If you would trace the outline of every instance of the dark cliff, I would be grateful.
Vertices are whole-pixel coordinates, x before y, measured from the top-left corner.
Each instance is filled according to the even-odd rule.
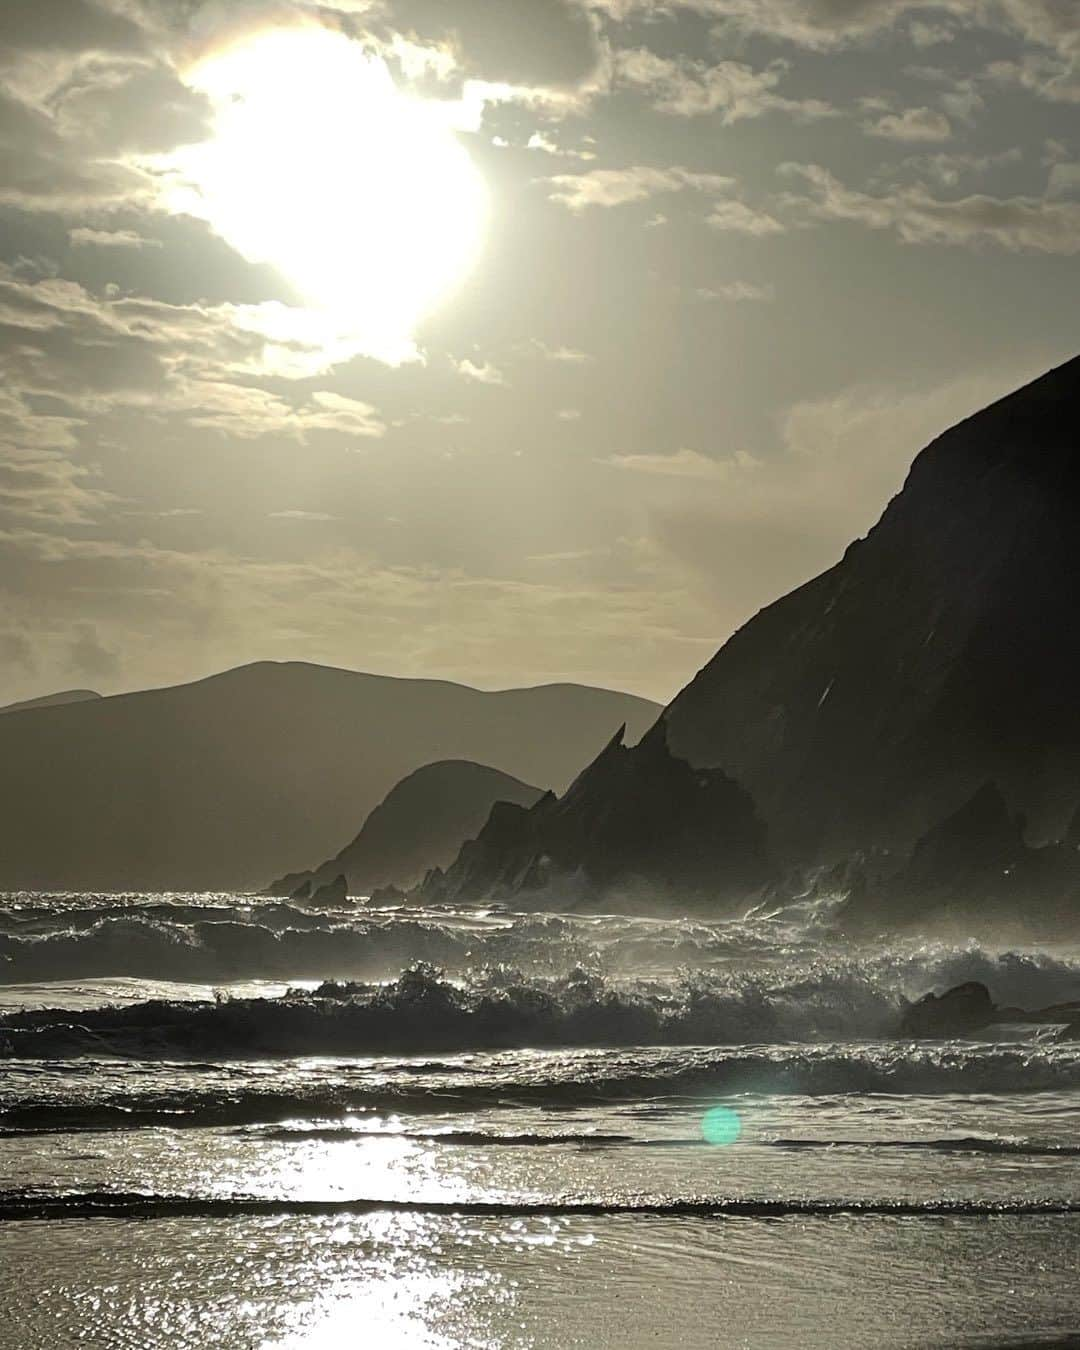
[[[862,886],[864,904],[850,921],[875,923],[892,904],[913,921],[921,908],[915,893],[959,896],[965,884],[995,876],[994,896],[1032,895],[1044,882],[1063,898],[1074,855],[1029,846],[1064,837],[1080,801],[1080,461],[1077,442],[1080,366],[1077,358],[939,436],[916,458],[903,489],[865,539],[853,543],[835,566],[758,614],[724,645],[634,750],[613,743],[561,799],[545,798],[530,813],[497,808],[483,833],[426,892],[453,898],[524,895],[557,879],[566,892],[573,877],[587,896],[642,880],[646,889],[698,897],[753,885],[766,874],[764,836],[753,807],[768,827],[772,864],[798,866],[858,853],[902,858],[930,831],[894,888]]]
[[[750,797],[719,768],[695,770],[669,752],[662,722],[635,749],[625,746],[620,731],[560,798],[548,792],[530,810],[500,801],[477,838],[466,843],[448,873],[434,872],[420,892],[427,902],[511,898],[518,904],[541,903],[558,906],[586,906],[618,900],[620,905],[694,903],[715,907],[744,896],[766,878],[768,871],[765,832]]]
[[[758,614],[730,639],[664,713],[672,752],[698,765],[721,765],[752,793],[778,847],[789,858],[830,857],[854,847],[908,848],[923,831],[991,779],[1028,819],[1033,837],[1059,839],[1080,796],[1080,474],[1080,357],[945,432],[916,458],[904,487],[866,538],[851,545],[837,565]]]

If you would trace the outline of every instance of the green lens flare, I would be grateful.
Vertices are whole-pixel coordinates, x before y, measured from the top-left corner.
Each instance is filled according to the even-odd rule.
[[[703,1116],[701,1126],[703,1138],[711,1145],[724,1146],[736,1142],[740,1136],[742,1127],[741,1121],[737,1112],[727,1107],[718,1105],[709,1109]]]

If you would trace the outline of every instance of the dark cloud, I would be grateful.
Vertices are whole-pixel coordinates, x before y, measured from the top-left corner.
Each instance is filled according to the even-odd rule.
[[[786,176],[804,181],[811,191],[807,196],[789,195],[786,203],[791,210],[825,220],[854,222],[872,229],[893,230],[904,243],[973,246],[991,244],[1007,250],[1073,256],[1080,253],[1080,203],[1021,196],[1000,199],[983,193],[949,199],[936,198],[926,187],[918,184],[875,195],[849,187],[819,165],[784,165]]]
[[[529,86],[569,87],[584,81],[595,69],[600,53],[594,23],[583,5],[568,0],[420,0],[403,0],[388,8],[389,21],[404,32],[412,31],[424,43],[438,42],[451,43],[466,74],[489,81]]]
[[[181,145],[206,139],[212,131],[212,110],[206,97],[187,88],[170,68],[96,61],[82,64],[51,98],[57,122],[65,138],[81,152],[101,156],[121,154],[127,152],[162,153]]]
[[[137,201],[145,192],[146,182],[140,174],[120,164],[94,164],[64,141],[51,117],[0,87],[0,202],[30,210],[61,210],[76,211],[99,208],[121,201]]]
[[[0,518],[48,526],[68,526],[94,523],[115,500],[112,494],[92,485],[93,475],[89,469],[78,466],[58,455],[22,454],[12,448],[0,463]]]
[[[0,7],[0,46],[13,50],[79,53],[106,51],[136,51],[145,48],[145,34],[135,22],[105,5],[89,0],[5,0]]]
[[[1074,0],[496,0],[40,0],[0,3],[0,211],[0,650],[12,698],[72,681],[128,685],[173,681],[254,657],[292,655],[491,682],[580,677],[667,695],[750,610],[831,560],[877,513],[915,449],[952,419],[1065,355],[1075,335],[1069,251],[1080,234],[1075,138],[1066,119],[1075,87]],[[206,43],[306,17],[377,47],[414,90],[442,98],[490,189],[491,219],[481,263],[415,332],[424,359],[393,370],[339,339],[268,264],[250,265],[162,192],[164,166],[145,157],[206,135],[208,110],[182,76]],[[993,386],[910,404],[905,391],[995,368]],[[507,85],[458,103],[466,79]],[[319,249],[321,216],[312,212],[311,248]]]

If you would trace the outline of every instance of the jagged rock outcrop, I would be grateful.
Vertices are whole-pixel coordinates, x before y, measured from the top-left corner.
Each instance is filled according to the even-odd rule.
[[[345,903],[348,897],[348,883],[344,874],[339,873],[332,880],[321,885],[314,889],[311,898],[311,904],[321,906],[339,906]]]
[[[971,981],[954,987],[940,996],[929,993],[906,1009],[901,1020],[899,1033],[902,1037],[919,1038],[942,1038],[957,1035],[966,1035],[989,1025],[995,1018],[997,1011],[987,987],[980,982]]]
[[[466,843],[450,869],[431,873],[417,895],[428,903],[512,899],[515,904],[542,903],[555,905],[701,903],[720,908],[735,897],[744,898],[769,876],[765,831],[748,794],[719,768],[695,770],[669,752],[662,722],[634,750],[624,745],[621,730],[560,798],[549,792],[529,809],[503,802],[497,803],[477,838]]]
[[[698,766],[721,766],[751,792],[780,854],[793,861],[828,860],[855,849],[882,847],[905,853],[927,828],[990,779],[1029,821],[1031,840],[1060,839],[1080,796],[1080,534],[1080,361],[1079,357],[947,431],[917,456],[904,487],[866,538],[851,544],[840,563],[759,613],[730,639],[664,713],[672,753]]]
[[[1060,927],[1075,928],[1080,921],[1080,853],[1062,842],[1033,848],[1024,841],[1024,816],[1011,812],[997,784],[985,783],[957,809],[919,838],[908,860],[888,879],[853,889],[836,916],[841,927],[855,934],[881,928],[979,926],[983,932],[991,925],[998,933],[1025,933],[1051,937]]]
[[[931,828],[919,839],[904,870],[904,878],[912,888],[967,880],[971,874],[988,868],[998,870],[1015,864],[1025,853],[1023,817],[1012,814],[996,783],[986,782],[959,809]]]
[[[1000,1006],[994,1003],[989,988],[980,981],[969,981],[950,988],[940,995],[930,993],[904,1008],[896,1034],[903,1038],[938,1039],[971,1035],[995,1027],[1025,1025],[1060,1026],[1060,1039],[1073,1039],[1080,1031],[1080,1023],[1075,1020],[1080,1007],[1077,1002],[1061,1003],[1034,1009]]]
[[[498,770],[466,761],[454,760],[425,765],[396,784],[380,804],[370,813],[356,837],[338,855],[309,872],[288,874],[269,888],[269,894],[305,899],[312,888],[322,887],[340,874],[351,894],[369,894],[392,886],[406,890],[418,883],[431,868],[450,864],[463,841],[479,832],[496,801],[529,807],[542,795],[540,790]],[[306,884],[310,891],[297,896]]]

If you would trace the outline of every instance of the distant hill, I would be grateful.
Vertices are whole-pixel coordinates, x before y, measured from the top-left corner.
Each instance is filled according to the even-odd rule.
[[[625,720],[636,739],[656,718],[658,706],[633,696],[566,683],[492,693],[434,680],[397,679],[296,662],[262,662],[184,685],[57,706],[33,714],[0,716],[0,887],[56,889],[256,889],[305,860],[331,857],[393,785],[420,766],[444,759],[465,759],[494,767],[523,781],[564,788],[585,758]]]
[[[430,868],[444,867],[454,859],[462,842],[477,835],[497,800],[529,807],[541,796],[541,791],[495,769],[467,761],[453,760],[424,765],[396,784],[365,821],[358,835],[337,856],[309,871],[288,874],[272,886],[271,893],[287,897],[306,882],[314,889],[344,874],[350,894],[368,894],[377,887],[393,885],[406,890],[421,881]]]
[[[102,695],[92,690],[74,689],[0,706],[0,714],[40,708],[54,707],[102,699]]]

